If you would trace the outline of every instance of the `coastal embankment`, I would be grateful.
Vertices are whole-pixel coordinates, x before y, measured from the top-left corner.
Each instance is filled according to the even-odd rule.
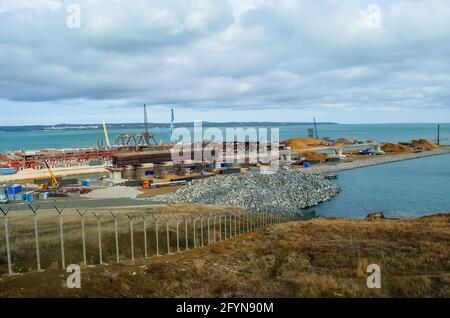
[[[367,167],[371,166],[391,163],[408,160],[418,159],[432,156],[436,156],[441,155],[450,154],[450,147],[446,146],[438,149],[416,153],[398,154],[393,155],[375,156],[368,158],[351,161],[342,162],[334,164],[330,164],[316,165],[311,167],[307,169],[302,169],[303,171],[315,174],[322,174],[333,173],[348,170]]]

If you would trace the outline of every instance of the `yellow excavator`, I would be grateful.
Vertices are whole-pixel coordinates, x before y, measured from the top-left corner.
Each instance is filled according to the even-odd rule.
[[[60,188],[60,185],[51,168],[47,161],[43,160],[45,161],[43,161],[48,171],[49,171],[51,183],[51,188],[52,190],[56,190]],[[43,191],[48,189],[49,188],[47,184],[40,184],[39,186],[39,190]]]

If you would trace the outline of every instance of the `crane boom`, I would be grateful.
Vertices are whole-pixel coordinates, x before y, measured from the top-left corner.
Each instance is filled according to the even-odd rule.
[[[59,188],[59,183],[52,171],[50,166],[47,161],[44,160],[44,164],[45,164],[50,174],[52,184],[52,188],[55,189]]]
[[[107,147],[110,148],[111,148],[110,140],[109,138],[107,129],[106,124],[104,119],[103,118],[102,122],[104,133],[105,138]]]

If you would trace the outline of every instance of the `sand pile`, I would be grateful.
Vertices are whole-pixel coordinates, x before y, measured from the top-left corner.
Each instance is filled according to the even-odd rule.
[[[408,153],[413,151],[413,149],[408,146],[399,144],[387,143],[381,147],[382,150],[387,153]]]
[[[418,139],[420,140],[413,140],[411,141],[411,145],[416,148],[421,149],[429,150],[434,149],[439,147],[438,145],[434,144],[427,140],[423,139]]]
[[[134,188],[122,186],[115,186],[113,187],[106,188],[102,189],[94,190],[92,192],[85,194],[81,195],[81,197],[93,199],[102,199],[125,198],[136,198],[139,194],[143,193],[142,192]]]
[[[323,141],[318,139],[312,138],[291,138],[281,142],[287,146],[290,146],[293,150],[304,149],[310,147],[325,145],[326,143]]]
[[[317,161],[315,160],[321,161],[325,161],[328,157],[327,155],[316,152],[311,151],[308,151],[300,153],[300,156],[305,158],[308,161],[312,161],[310,160]]]

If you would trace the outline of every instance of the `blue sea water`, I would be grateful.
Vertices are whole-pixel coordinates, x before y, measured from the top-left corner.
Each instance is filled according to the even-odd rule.
[[[342,216],[358,218],[365,217],[369,212],[379,211],[384,213],[386,217],[415,217],[440,212],[450,212],[450,154],[436,156],[350,170],[339,173],[338,178],[335,182],[343,190],[335,198],[316,207],[311,209],[324,216],[337,217]]]
[[[4,153],[8,150],[50,148],[78,147],[87,146],[97,146],[98,140],[103,138],[103,129],[91,129],[89,130],[35,131],[7,132],[0,132],[0,153]],[[376,141],[408,141],[413,139],[422,138],[435,140],[437,136],[437,124],[357,124],[349,125],[339,124],[335,125],[328,124],[318,125],[319,137],[328,137],[332,138],[347,137],[355,137],[363,140],[372,139]],[[293,137],[303,137],[307,135],[307,129],[312,128],[312,125],[296,125],[290,126],[279,124],[270,126],[280,129],[280,139],[282,140]],[[161,140],[167,141],[169,138],[169,128],[157,128],[151,130],[158,141]],[[446,143],[450,143],[450,124],[441,124],[441,136]],[[139,132],[135,130],[112,129],[108,131],[112,143],[120,133],[126,133]],[[220,130],[224,131],[223,126]]]

